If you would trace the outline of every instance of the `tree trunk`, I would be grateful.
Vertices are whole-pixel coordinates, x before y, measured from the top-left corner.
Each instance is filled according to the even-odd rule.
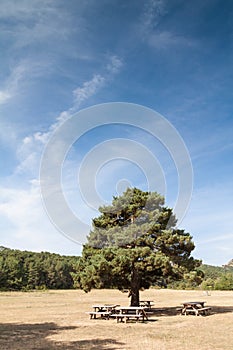
[[[131,285],[130,292],[129,296],[131,296],[131,306],[139,306],[139,299],[140,281],[139,275],[137,270],[136,270],[133,265],[132,274]]]

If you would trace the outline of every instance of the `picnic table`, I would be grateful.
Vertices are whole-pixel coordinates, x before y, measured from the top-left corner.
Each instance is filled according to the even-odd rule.
[[[90,316],[91,320],[92,318],[96,319],[98,315],[99,316],[102,318],[109,319],[110,316],[117,306],[120,306],[116,304],[94,304],[96,305],[92,305],[93,311],[87,312]]]
[[[202,315],[207,315],[211,308],[211,307],[204,307],[205,301],[194,301],[192,302],[186,302],[182,303],[183,306],[181,310],[181,314],[184,315],[193,314],[197,316]]]
[[[140,320],[144,321],[145,319],[147,320],[148,318],[145,309],[147,308],[143,307],[139,306],[140,307],[130,306],[120,306],[115,308],[116,313],[115,314],[111,314],[111,317],[115,317],[117,320],[117,322],[126,322],[129,320],[134,320],[138,321]]]
[[[140,302],[140,306],[147,307],[145,308],[151,309],[151,308],[153,304],[153,300],[141,300]]]

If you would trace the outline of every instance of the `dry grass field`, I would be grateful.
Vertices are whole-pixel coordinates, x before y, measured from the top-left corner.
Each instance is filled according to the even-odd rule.
[[[101,350],[106,349],[139,349],[148,350],[152,349],[163,350],[201,350],[220,350],[233,349],[233,292],[215,291],[208,295],[201,291],[180,291],[151,289],[141,293],[141,300],[149,299],[154,301],[154,309],[147,322],[139,322],[117,323],[115,319],[106,320],[102,319],[91,319],[85,312],[90,311],[93,303],[116,303],[122,305],[129,305],[129,300],[126,293],[122,293],[116,290],[95,290],[87,294],[78,290],[66,291],[26,292],[0,292],[0,303],[1,307],[0,320],[0,350],[37,349],[45,350],[56,349],[60,350],[83,349]],[[178,314],[176,309],[183,301],[197,301],[205,300],[207,305],[212,307],[211,314],[207,316],[182,316]]]

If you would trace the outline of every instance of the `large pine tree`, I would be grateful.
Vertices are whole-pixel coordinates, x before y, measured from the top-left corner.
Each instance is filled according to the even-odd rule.
[[[131,305],[139,306],[139,291],[156,284],[164,285],[168,282],[181,279],[185,276],[198,280],[200,276],[195,269],[200,265],[200,261],[196,260],[191,256],[194,246],[191,235],[183,230],[175,228],[176,220],[171,209],[164,206],[164,198],[156,192],[144,192],[136,188],[126,190],[120,197],[113,197],[112,205],[100,207],[100,216],[93,220],[93,228],[88,237],[88,242],[83,249],[82,259],[80,259],[78,268],[79,272],[76,276],[76,281],[83,290],[89,291],[93,288],[110,288],[129,289],[131,297]]]

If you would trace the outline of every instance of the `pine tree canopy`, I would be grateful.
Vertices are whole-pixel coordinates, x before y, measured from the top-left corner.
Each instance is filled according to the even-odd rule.
[[[76,280],[80,287],[87,291],[94,287],[99,288],[109,287],[110,288],[129,289],[131,296],[131,305],[139,305],[139,291],[156,284],[165,286],[167,282],[190,277],[198,283],[201,283],[201,274],[196,268],[202,263],[190,256],[195,247],[191,236],[183,230],[176,228],[176,219],[171,209],[164,206],[164,198],[156,192],[145,192],[135,188],[128,188],[121,196],[113,197],[112,205],[99,208],[100,216],[93,220],[93,228],[88,237],[88,243],[84,246],[82,257],[79,263],[79,275]]]

